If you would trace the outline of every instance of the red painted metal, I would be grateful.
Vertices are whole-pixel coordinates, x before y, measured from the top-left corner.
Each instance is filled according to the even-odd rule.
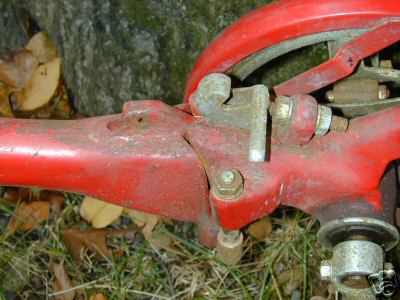
[[[124,107],[124,113],[119,115],[68,121],[0,119],[0,183],[6,185],[43,187],[50,189],[78,192],[120,205],[152,213],[192,222],[201,222],[200,218],[209,212],[207,182],[201,161],[183,137],[185,126],[193,122],[192,117],[161,102],[155,101],[143,101],[139,102],[128,102]]]
[[[328,31],[356,28],[367,28],[377,25],[385,18],[400,17],[400,1],[394,0],[377,1],[373,0],[349,0],[345,1],[329,0],[309,0],[305,1],[293,0],[284,0],[264,6],[244,17],[229,27],[214,40],[202,54],[196,63],[186,85],[185,98],[186,103],[192,93],[196,90],[201,79],[208,74],[216,72],[225,73],[236,64],[253,53],[270,46],[287,40],[306,35]],[[375,41],[370,43],[379,46],[381,42],[379,38],[379,43]],[[302,91],[296,91],[299,95]]]
[[[302,145],[308,143],[313,136],[316,128],[318,113],[318,103],[314,97],[303,94],[291,97],[293,100],[293,105],[290,119],[285,123],[275,122],[272,126],[272,133],[275,139],[282,144],[293,145]],[[279,102],[280,98],[276,98],[276,102]]]
[[[248,162],[249,131],[205,122],[188,113],[188,105],[176,109],[158,101],[127,102],[122,114],[74,121],[52,121],[0,119],[0,184],[18,186],[37,186],[43,188],[78,192],[127,207],[180,220],[199,223],[202,237],[210,246],[218,225],[227,229],[238,229],[271,212],[280,204],[290,205],[311,213],[333,204],[363,201],[375,211],[382,210],[381,196],[378,188],[381,177],[390,162],[400,157],[400,107],[393,107],[352,121],[346,133],[330,133],[323,137],[311,137],[311,124],[315,119],[316,103],[307,105],[308,96],[301,95],[297,104],[301,109],[294,127],[287,128],[289,138],[293,131],[302,133],[300,145],[272,138],[267,161],[263,163]],[[202,77],[211,72],[223,72],[248,55],[267,46],[298,36],[329,30],[374,26],[380,19],[400,15],[400,3],[396,0],[381,1],[369,0],[345,1],[319,0],[279,2],[259,9],[225,31],[201,57],[189,80],[186,97],[192,95]],[[224,200],[209,192],[214,177],[221,169],[236,168],[244,177],[244,191],[236,200]],[[375,49],[361,38],[361,42],[342,48],[353,51],[351,57],[356,60],[365,55],[364,48]],[[331,64],[336,75],[343,71],[335,67],[349,61],[341,59],[342,49]],[[398,29],[390,27],[380,32],[380,37],[391,38],[387,33]],[[302,88],[290,83],[291,91]],[[342,70],[349,71],[347,64]]]
[[[400,157],[400,107],[387,109],[351,122],[348,132],[343,134],[333,132],[321,138],[314,138],[304,146],[282,145],[273,140],[268,161],[264,163],[253,163],[248,161],[248,149],[249,131],[198,122],[190,115],[157,101],[128,102],[125,106],[123,114],[75,121],[45,121],[0,119],[0,184],[21,186],[38,186],[44,188],[79,192],[120,205],[181,220],[201,223],[204,228],[212,228],[214,222],[227,229],[237,229],[271,212],[281,203],[293,206],[308,212],[341,201],[363,200],[376,210],[381,209],[378,187],[381,176],[389,162]],[[210,183],[218,171],[227,168],[237,168],[245,179],[243,194],[236,200],[222,200],[211,194],[209,203],[206,173]],[[215,222],[210,216],[210,202],[213,208]]]

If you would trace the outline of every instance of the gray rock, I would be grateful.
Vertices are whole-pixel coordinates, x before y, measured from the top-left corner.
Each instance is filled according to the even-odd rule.
[[[24,12],[28,13],[38,24],[41,29],[49,33],[63,59],[63,69],[65,81],[79,111],[89,115],[101,115],[120,112],[123,102],[132,99],[162,99],[171,104],[180,103],[182,99],[186,80],[196,58],[207,45],[222,29],[250,11],[271,1],[267,0],[236,0],[226,1],[212,0],[202,1],[180,0],[64,0],[44,1],[31,0],[11,1],[1,0],[1,25],[11,20],[15,23],[15,16],[19,14],[21,23]],[[17,45],[22,46],[26,36],[18,37],[7,37],[7,31],[0,29],[0,40],[7,45],[7,49],[13,49]]]

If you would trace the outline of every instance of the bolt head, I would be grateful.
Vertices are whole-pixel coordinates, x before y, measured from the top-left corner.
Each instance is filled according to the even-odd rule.
[[[327,260],[325,260],[321,262],[320,271],[321,279],[324,281],[329,281],[331,277],[331,261]]]
[[[227,184],[231,184],[233,183],[235,179],[235,175],[233,171],[231,170],[225,170],[224,172],[223,170],[221,177],[222,175],[222,180]]]
[[[231,92],[231,81],[230,77],[224,74],[220,73],[214,73],[209,75],[208,75],[202,79],[200,83],[198,88],[198,92],[199,100],[206,102],[223,102],[229,99]]]
[[[241,194],[243,190],[243,179],[241,175],[238,170],[234,169],[227,169],[223,170],[216,175],[213,181],[213,190],[217,197],[224,199],[231,200],[237,198]]]

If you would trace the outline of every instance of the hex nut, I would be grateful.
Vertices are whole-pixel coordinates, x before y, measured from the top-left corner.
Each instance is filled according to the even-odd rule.
[[[243,191],[243,178],[237,169],[226,169],[219,172],[215,177],[213,181],[213,190],[217,197],[228,200],[232,200],[237,198]]]
[[[293,99],[289,97],[281,96],[280,96],[276,98],[275,103],[274,116],[276,121],[280,122],[278,121],[284,122],[289,119],[292,113],[293,107]]]
[[[324,281],[329,281],[331,278],[331,269],[332,269],[331,265],[331,261],[329,260],[324,260],[321,262],[320,271],[321,279]]]

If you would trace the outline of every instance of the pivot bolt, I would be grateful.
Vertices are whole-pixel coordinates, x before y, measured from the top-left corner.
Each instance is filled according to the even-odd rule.
[[[219,103],[224,102],[229,99],[231,92],[231,81],[230,77],[224,74],[220,73],[214,73],[209,75],[208,75],[202,79],[199,85],[198,91],[198,95],[202,100],[206,102],[210,102]]]
[[[218,197],[223,199],[230,200],[237,198],[243,191],[243,178],[237,169],[225,169],[218,173],[215,177],[213,181],[213,191]]]

